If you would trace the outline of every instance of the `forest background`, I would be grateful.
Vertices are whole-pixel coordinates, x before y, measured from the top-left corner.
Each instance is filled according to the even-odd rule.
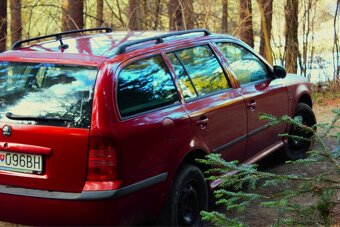
[[[126,30],[144,31],[151,30],[169,31],[199,28],[207,28],[213,32],[230,34],[240,38],[254,48],[272,64],[279,64],[285,66],[288,72],[302,74],[313,82],[328,82],[339,89],[340,59],[340,0],[83,0],[0,0],[0,52],[8,50],[12,44],[19,40],[69,30],[98,27],[110,27],[117,31]]]

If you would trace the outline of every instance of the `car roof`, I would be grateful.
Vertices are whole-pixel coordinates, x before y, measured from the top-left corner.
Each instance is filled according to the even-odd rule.
[[[78,57],[78,62],[85,62],[89,63],[94,60],[98,64],[106,60],[113,57],[119,53],[126,50],[126,46],[133,44],[139,49],[148,46],[155,46],[159,43],[152,37],[166,37],[165,43],[172,45],[178,41],[202,39],[208,39],[212,37],[235,39],[234,37],[228,35],[216,34],[211,34],[208,30],[202,29],[197,29],[193,30],[174,32],[148,31],[121,31],[95,34],[85,35],[80,35],[62,38],[62,43],[68,46],[65,48],[60,48],[60,40],[54,40],[56,39],[35,43],[36,44],[21,47],[21,42],[19,47],[1,54],[0,55],[0,60],[7,56],[16,57],[21,56],[21,59],[27,55],[31,58],[43,59],[56,58],[60,59],[65,58],[65,59]]]

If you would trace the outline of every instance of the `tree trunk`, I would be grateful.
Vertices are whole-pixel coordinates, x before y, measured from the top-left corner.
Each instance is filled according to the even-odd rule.
[[[260,53],[263,57],[267,59],[267,61],[271,64],[273,64],[273,57],[272,50],[270,42],[271,38],[272,22],[273,4],[273,0],[257,0],[259,7],[260,14],[261,18],[261,30],[260,49]]]
[[[130,30],[145,30],[145,14],[143,4],[144,3],[140,0],[129,0],[129,19],[128,26]]]
[[[339,23],[338,18],[340,11],[340,0],[337,0],[336,6],[335,15],[333,23],[334,35],[333,54],[334,73],[334,82],[336,83],[340,83],[340,57],[339,50],[340,52],[339,42],[339,38],[337,32],[337,24]]]
[[[185,30],[194,28],[194,18],[193,1],[191,0],[170,0],[168,4],[169,24],[169,30]]]
[[[7,0],[0,0],[0,52],[2,52],[6,50],[6,46],[7,28]]]
[[[83,14],[84,4],[83,0],[62,0],[62,18],[63,22],[62,25],[62,29],[63,31],[72,30],[82,29],[84,26],[84,21]]]
[[[222,0],[222,24],[221,22],[222,26],[221,27],[222,33],[228,33],[228,0]]]
[[[21,9],[21,0],[10,0],[11,21],[10,27],[11,31],[11,41],[12,45],[16,42],[20,40],[22,37],[22,28]]]
[[[103,6],[104,8],[103,0],[97,0],[97,27],[99,27],[103,26],[104,21],[103,18]]]
[[[298,1],[296,0],[288,0],[286,1],[285,12],[285,23],[286,21],[285,30],[285,65],[287,72],[294,73],[298,72],[297,71],[297,59],[299,54],[298,35]]]
[[[161,0],[157,0],[156,3],[155,15],[154,17],[153,30],[156,30],[158,27],[160,23],[158,22],[160,22],[160,18],[161,4]]]
[[[311,56],[308,55],[308,50],[312,49],[313,45],[314,37],[314,25],[316,14],[316,1],[318,0],[304,0],[303,3],[304,9],[304,13],[302,18],[303,19],[299,22],[302,23],[302,59],[299,61],[303,64],[300,64],[301,73],[306,77],[310,79],[310,72],[307,76],[307,74],[308,63],[310,67],[311,66],[309,63],[308,59],[311,59]],[[311,38],[310,40],[310,33],[312,33]]]
[[[254,47],[253,29],[252,20],[252,9],[251,0],[240,0],[240,38],[249,45],[249,46]]]
[[[67,0],[61,0],[62,10],[62,31],[67,31],[68,29],[68,22],[69,18],[68,14],[69,8],[69,1]]]

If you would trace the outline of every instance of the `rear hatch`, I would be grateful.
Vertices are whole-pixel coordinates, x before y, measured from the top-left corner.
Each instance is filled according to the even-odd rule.
[[[96,67],[45,63],[2,62],[0,64],[0,129],[0,176],[0,184],[28,188],[57,191],[78,192],[84,187],[88,158],[89,133],[94,85],[98,69]]]

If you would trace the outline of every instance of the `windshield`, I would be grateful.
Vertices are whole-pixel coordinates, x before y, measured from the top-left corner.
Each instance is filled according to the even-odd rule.
[[[26,124],[52,125],[68,127],[87,128],[90,126],[90,122],[93,92],[97,71],[97,67],[91,67],[42,63],[28,63],[0,62],[0,121],[5,122],[12,122]]]

